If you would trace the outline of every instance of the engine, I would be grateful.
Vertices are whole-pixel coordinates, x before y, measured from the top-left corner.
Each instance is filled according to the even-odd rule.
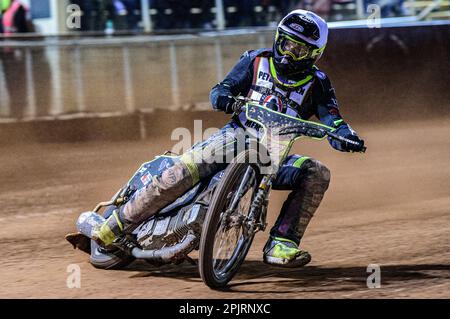
[[[138,231],[137,238],[139,245],[145,250],[153,250],[175,245],[184,239],[187,234],[191,231],[200,239],[203,223],[206,215],[207,209],[204,205],[196,204],[181,210],[176,214],[168,216],[168,215],[157,216],[141,226]]]

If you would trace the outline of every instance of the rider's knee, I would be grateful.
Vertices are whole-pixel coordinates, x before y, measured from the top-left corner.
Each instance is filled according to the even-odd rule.
[[[164,170],[161,174],[158,179],[152,181],[153,187],[156,187],[160,189],[172,189],[183,185],[184,184],[192,184],[192,180],[193,176],[185,163],[180,162]]]
[[[331,173],[329,169],[324,164],[317,160],[311,159],[306,161],[304,165],[306,166],[306,176],[305,181],[308,183],[319,184],[325,191],[328,189],[331,179]]]

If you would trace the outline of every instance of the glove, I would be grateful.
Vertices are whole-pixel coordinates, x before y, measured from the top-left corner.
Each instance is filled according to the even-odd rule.
[[[244,104],[242,101],[238,100],[237,101],[233,100],[227,105],[226,112],[228,114],[236,113],[240,113],[241,110]]]
[[[219,95],[217,98],[216,104],[212,106],[217,110],[219,110],[224,112],[227,114],[232,114],[235,112],[239,111],[242,106],[243,105],[241,101],[236,101],[233,97],[224,95]]]
[[[358,143],[358,145],[356,145],[346,142],[341,142],[341,145],[344,151],[351,152],[359,152],[363,151],[364,145],[365,145],[365,141],[361,139],[356,135],[348,134],[350,135],[345,136],[345,138]]]

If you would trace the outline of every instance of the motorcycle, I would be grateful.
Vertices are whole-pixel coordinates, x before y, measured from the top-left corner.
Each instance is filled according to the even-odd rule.
[[[167,153],[143,164],[126,185],[116,193],[110,201],[100,203],[92,212],[82,213],[77,222],[77,233],[67,235],[66,238],[73,246],[90,255],[90,263],[97,268],[106,269],[121,269],[137,259],[144,260],[153,265],[180,264],[186,261],[196,264],[189,254],[195,250],[199,251],[198,267],[202,280],[211,288],[225,287],[233,278],[246,258],[256,233],[267,229],[267,212],[271,187],[279,169],[296,141],[302,138],[311,138],[321,140],[328,138],[357,145],[358,143],[335,134],[334,128],[276,111],[257,102],[244,97],[237,98],[244,105],[240,114],[246,114],[245,127],[254,132],[247,143],[248,147],[237,155],[226,168],[206,180],[201,181],[178,199],[144,222],[131,233],[115,241],[112,246],[102,247],[91,239],[95,227],[101,224],[112,214],[114,210],[127,203],[136,191],[146,186],[154,176],[175,163],[180,157],[171,153]],[[262,161],[262,152],[269,160]],[[99,214],[103,208],[103,215]]]

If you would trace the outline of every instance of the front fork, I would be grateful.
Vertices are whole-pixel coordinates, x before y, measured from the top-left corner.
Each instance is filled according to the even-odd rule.
[[[270,162],[277,162],[276,167],[272,166],[272,173],[264,175],[259,187],[251,208],[251,213],[248,215],[253,217],[253,235],[260,231],[265,231],[268,225],[267,220],[267,216],[269,200],[268,200],[272,185],[276,177],[281,165],[287,157],[294,143],[295,139],[293,136],[287,138],[287,141],[278,141],[278,143],[273,143],[272,145],[269,141],[268,145],[271,145],[270,150],[272,153],[274,149],[278,150],[280,156],[280,160]],[[268,138],[272,141],[274,140],[271,137]],[[260,210],[260,214],[258,214],[258,210]]]
[[[267,175],[263,177],[263,178],[258,188],[258,190],[252,203],[248,220],[247,221],[247,231],[249,235],[255,235],[257,232],[266,230],[268,224],[267,221],[267,214],[269,201],[268,200],[274,176],[272,175]]]
[[[279,169],[279,166],[276,166],[273,170],[271,174],[264,175],[264,176],[258,188],[257,194],[256,194],[252,204],[248,222],[249,226],[248,231],[253,235],[260,231],[265,231],[268,225],[267,220],[267,216],[269,200],[268,200],[272,185],[275,178]],[[278,165],[281,165],[287,157],[293,144],[294,140],[292,138],[287,144],[281,143],[282,148],[283,147],[281,159],[278,163]]]

